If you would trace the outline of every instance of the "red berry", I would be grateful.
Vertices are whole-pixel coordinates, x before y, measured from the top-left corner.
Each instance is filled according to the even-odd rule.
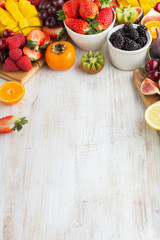
[[[151,61],[147,61],[145,64],[145,69],[147,72],[151,72],[150,71],[158,69],[159,65],[158,61],[156,60],[149,60]]]
[[[9,57],[5,60],[5,61],[3,65],[3,69],[10,72],[14,72],[18,71],[19,68],[18,67],[14,61]]]
[[[12,60],[16,62],[18,60],[22,57],[22,50],[18,48],[16,49],[11,49],[9,52],[9,56]]]
[[[28,56],[22,56],[17,62],[17,66],[21,69],[25,71],[27,71],[31,70],[32,66],[31,62]]]
[[[24,47],[26,45],[26,41],[25,36],[21,33],[17,33],[15,36],[21,39],[21,47]]]
[[[11,37],[10,37],[6,39],[6,43],[9,47],[10,49],[19,48],[21,45],[21,39],[19,37],[15,36]]]

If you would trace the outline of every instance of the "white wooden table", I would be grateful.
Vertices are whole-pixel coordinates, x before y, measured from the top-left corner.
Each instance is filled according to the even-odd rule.
[[[12,114],[22,117],[26,116],[29,122],[21,132],[15,132],[0,136],[0,240],[141,240],[160,240],[160,138],[155,130],[151,129],[145,122],[144,117],[145,108],[133,84],[132,73],[118,70],[111,65],[107,56],[107,50],[105,46],[100,50],[106,55],[106,65],[102,72],[94,76],[90,75],[81,70],[80,61],[83,51],[76,49],[77,56],[75,64],[69,71],[55,72],[44,66],[25,86],[26,92],[22,101],[16,105],[8,106],[0,103],[0,118]],[[0,84],[4,83],[4,80],[0,79]]]

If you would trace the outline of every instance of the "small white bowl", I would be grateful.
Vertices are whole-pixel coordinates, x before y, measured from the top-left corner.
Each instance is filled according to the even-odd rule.
[[[112,44],[109,39],[110,39],[111,34],[119,29],[123,28],[124,24],[123,24],[113,28],[109,33],[107,37],[107,40],[110,58],[113,65],[119,69],[128,71],[133,70],[142,66],[144,63],[145,62],[148,50],[149,45],[150,46],[152,39],[151,35],[148,30],[147,33],[147,41],[146,45],[142,48],[138,50],[132,51],[128,51],[115,48]],[[134,24],[133,23],[134,28],[135,28],[140,25]]]
[[[77,33],[73,31],[65,25],[65,21],[64,24],[68,34],[70,37],[74,42],[80,49],[88,51],[91,50],[96,50],[101,48],[102,46],[106,41],[107,33],[108,35],[109,31],[113,28],[116,18],[116,15],[114,9],[113,12],[114,18],[112,24],[105,30],[104,31],[97,34],[89,35],[85,35]]]

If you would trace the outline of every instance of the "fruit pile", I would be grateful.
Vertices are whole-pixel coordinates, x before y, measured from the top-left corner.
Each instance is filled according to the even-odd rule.
[[[64,20],[65,18],[65,23],[67,27],[76,32],[80,34],[93,34],[98,33],[108,28],[111,24],[113,20],[113,16],[112,5],[114,5],[117,3],[113,0],[112,0],[112,4],[111,1],[105,0],[106,1],[99,0],[95,0],[94,2],[91,0],[71,0],[69,1],[68,1],[63,5],[62,10],[58,10],[59,20]]]
[[[136,28],[134,28],[132,23],[127,22],[127,23],[124,24],[123,28],[120,29],[116,31],[111,34],[110,41],[115,48],[116,46],[116,48],[128,51],[132,51],[140,49],[145,46],[145,45],[147,42],[147,37],[146,33],[147,29],[144,25],[141,25]]]
[[[34,5],[33,5],[28,1],[24,0],[20,0],[17,2],[14,1],[14,0],[10,0],[6,2],[5,7],[7,9],[0,8],[0,36],[2,36],[3,32],[5,29],[9,29],[17,33],[18,32],[24,33],[22,34],[25,36],[27,36],[32,29],[35,28],[41,28],[42,26],[42,22],[39,18],[38,16],[38,12]]]

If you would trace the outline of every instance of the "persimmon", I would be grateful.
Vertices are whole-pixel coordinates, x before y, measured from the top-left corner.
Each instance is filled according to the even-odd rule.
[[[74,46],[70,43],[66,41],[59,41],[61,42],[56,42],[52,43],[48,46],[45,54],[45,58],[48,65],[51,69],[58,70],[66,70],[72,67],[75,61],[75,56],[76,54]]]

